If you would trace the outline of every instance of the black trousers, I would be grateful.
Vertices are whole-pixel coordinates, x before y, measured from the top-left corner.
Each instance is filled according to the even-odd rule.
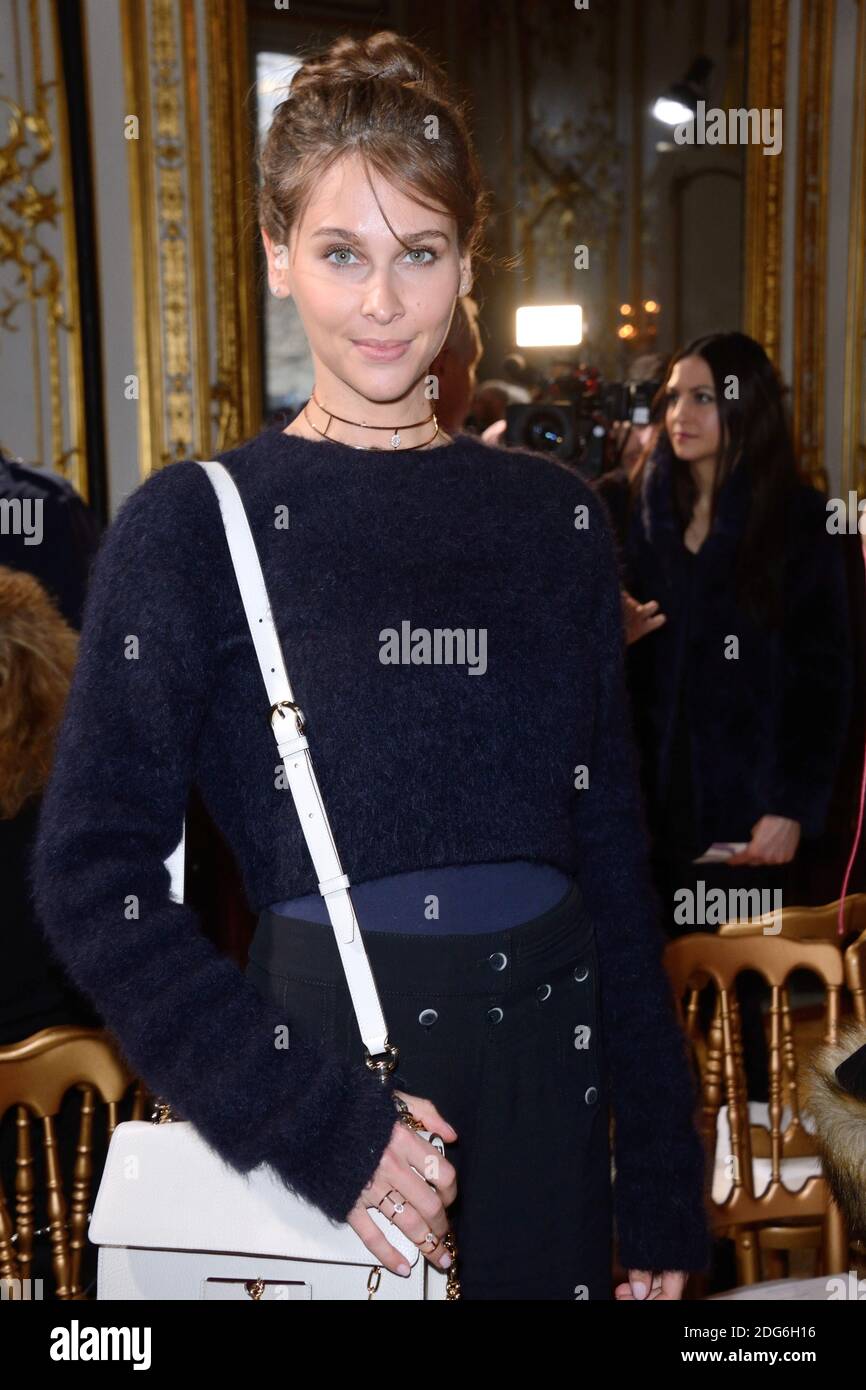
[[[399,1047],[396,1088],[432,1101],[459,1136],[445,1151],[457,1171],[458,1196],[447,1212],[457,1243],[461,1297],[476,1300],[606,1300],[611,1298],[612,1195],[610,1178],[609,1105],[600,1022],[599,972],[593,928],[574,885],[558,905],[528,922],[496,933],[440,936],[363,932],[392,1043]],[[284,1009],[289,1026],[345,1059],[363,1062],[364,1051],[331,927],[264,911],[260,916],[246,972],[262,993]]]

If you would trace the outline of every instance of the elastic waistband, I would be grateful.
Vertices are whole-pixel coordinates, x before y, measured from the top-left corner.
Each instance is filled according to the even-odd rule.
[[[552,969],[594,949],[594,931],[577,884],[573,882],[561,901],[537,917],[500,932],[438,935],[363,931],[362,936],[377,986],[399,990],[441,988],[455,993],[488,995],[536,978],[540,966]],[[250,949],[250,958],[269,974],[315,983],[332,984],[345,979],[332,927],[262,910]]]

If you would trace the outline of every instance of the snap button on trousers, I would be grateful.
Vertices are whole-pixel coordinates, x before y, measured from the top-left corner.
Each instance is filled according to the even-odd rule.
[[[594,932],[575,883],[560,902],[540,916],[501,932],[442,936],[362,931],[391,1040],[399,1048],[396,1088],[432,1100],[459,1135],[445,1150],[457,1173],[458,1196],[447,1212],[457,1241],[461,1297],[473,1300],[606,1300],[612,1298],[612,1204],[609,1139],[609,1096],[601,1032],[599,972]],[[260,914],[246,972],[262,993],[284,1009],[289,1030],[362,1065],[364,1050],[331,927],[265,911]]]

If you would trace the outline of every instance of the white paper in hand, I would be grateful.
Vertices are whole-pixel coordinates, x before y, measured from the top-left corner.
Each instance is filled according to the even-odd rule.
[[[741,843],[725,842],[713,842],[705,853],[691,862],[695,864],[723,862],[732,856],[739,853],[746,848],[746,842]]]

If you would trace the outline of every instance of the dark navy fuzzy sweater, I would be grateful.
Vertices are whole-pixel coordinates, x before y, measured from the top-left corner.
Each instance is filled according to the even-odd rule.
[[[616,1210],[620,1257],[628,1267],[698,1270],[707,1265],[702,1146],[695,1129],[692,1075],[661,958],[663,939],[651,880],[627,701],[617,565],[603,506],[571,469],[539,454],[489,448],[467,435],[433,451],[367,452],[272,431],[221,455],[240,488],[257,542],[276,621],[337,846],[351,883],[430,866],[524,859],[550,863],[577,878],[597,930],[602,980],[603,1026],[615,1114]],[[151,476],[123,503],[99,550],[87,599],[79,658],[42,812],[32,870],[36,902],[48,935],[75,981],[93,998],[132,1066],[241,1172],[267,1161],[291,1188],[338,1220],[346,1215],[376,1167],[395,1120],[388,1092],[360,1063],[340,1064],[293,1038],[287,1051],[274,1046],[275,1029],[287,1022],[205,937],[190,907],[171,901],[165,861],[177,843],[192,781],[236,855],[252,910],[316,889],[316,880],[269,728],[267,705],[211,484],[196,462],[184,459]],[[485,671],[473,675],[470,646],[464,664],[384,663],[382,632],[468,628],[486,633]]]

